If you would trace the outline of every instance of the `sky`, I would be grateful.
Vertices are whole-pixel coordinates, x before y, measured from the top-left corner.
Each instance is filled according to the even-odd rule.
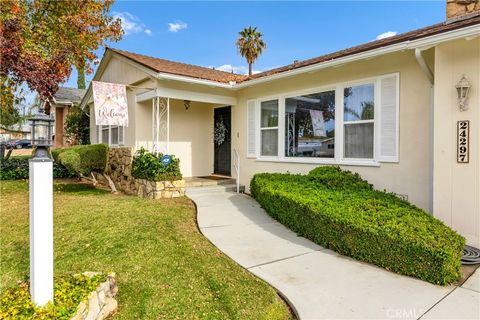
[[[295,60],[303,60],[339,50],[387,36],[412,30],[445,21],[445,0],[443,1],[373,1],[369,2],[361,1],[275,2],[271,1],[259,2],[236,2],[232,1],[200,2],[118,1],[112,6],[110,15],[122,18],[125,34],[119,42],[107,44],[111,47],[160,58],[230,71],[243,74],[247,72],[246,61],[238,54],[235,43],[239,31],[248,26],[257,27],[262,34],[267,46],[264,52],[254,65],[254,71],[263,71],[291,63]],[[63,86],[76,87],[77,72],[73,71],[71,77]],[[100,60],[103,55],[104,47],[97,51]],[[87,81],[91,81],[92,75],[87,76]]]

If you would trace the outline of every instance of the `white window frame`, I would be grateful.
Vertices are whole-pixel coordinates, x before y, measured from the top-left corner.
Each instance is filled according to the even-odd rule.
[[[280,134],[281,136],[280,128],[281,128],[280,124],[283,118],[284,118],[281,114],[281,106],[280,108],[281,99],[275,96],[276,97],[266,97],[258,100],[257,117],[258,121],[257,122],[258,127],[257,128],[258,136],[257,134],[258,147],[257,154],[259,158],[275,160],[279,157],[281,153],[280,144]],[[262,102],[272,101],[273,100],[277,100],[278,115],[277,126],[275,127],[266,127],[262,128],[261,123],[261,118]],[[264,156],[261,154],[262,150],[262,142],[261,140],[262,132],[267,130],[277,130],[277,140],[278,144],[277,149],[277,156]]]
[[[112,127],[119,127],[118,132],[120,132],[120,127],[122,126],[114,125],[104,126],[100,125],[96,127],[98,127],[98,131],[99,133],[97,137],[97,143],[104,143],[110,146],[122,146],[124,145],[125,131],[125,127],[121,130],[122,134],[121,133],[121,137],[119,133],[118,138],[118,144],[113,144],[111,143],[112,139]],[[108,141],[103,141],[103,129],[108,126]],[[124,143],[120,143],[121,140]]]
[[[380,80],[385,77],[393,76],[397,76],[397,86],[399,86],[400,78],[399,73],[395,72],[351,81],[343,82],[300,90],[287,92],[282,94],[255,98],[258,102],[258,106],[256,109],[256,144],[258,147],[256,151],[257,156],[255,160],[259,162],[278,162],[295,163],[318,164],[350,165],[359,166],[380,166],[379,153],[378,155],[380,139],[379,135],[380,115]],[[334,158],[294,157],[285,157],[285,99],[303,95],[325,92],[326,91],[335,91],[335,154]],[[344,89],[348,87],[361,85],[364,84],[374,84],[374,119],[370,120],[350,121],[346,122],[343,120],[344,112]],[[359,123],[374,123],[373,159],[355,158],[344,158],[344,125],[352,122]],[[261,129],[274,129],[273,127],[265,128],[261,128],[261,101],[278,100],[279,111],[278,118],[278,126],[274,128],[278,129],[278,156],[261,156]],[[399,99],[400,93],[397,89],[397,110],[399,107]],[[399,112],[397,112],[397,123],[399,123]],[[396,136],[399,137],[399,131]]]

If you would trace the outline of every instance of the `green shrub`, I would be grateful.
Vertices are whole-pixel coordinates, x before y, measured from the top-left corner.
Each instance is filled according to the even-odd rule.
[[[81,145],[63,148],[54,149],[52,152],[54,159],[68,169],[69,173],[80,175],[88,175],[92,172],[104,172],[106,168],[108,156],[108,146],[104,144],[96,144],[92,145]]]
[[[35,306],[31,299],[29,291],[29,283],[23,282],[17,286],[4,290],[0,296],[0,319],[70,319],[76,312],[79,303],[87,298],[89,293],[95,290],[101,282],[106,280],[105,275],[96,275],[91,278],[83,275],[75,276],[63,276],[54,279],[54,304],[50,303],[42,307]]]
[[[29,175],[29,164],[28,160],[32,157],[30,156],[15,156],[11,157],[7,160],[0,161],[0,180],[7,180],[28,179]],[[53,178],[71,178],[76,175],[70,173],[66,168],[57,162],[53,162]]]
[[[251,194],[271,216],[300,235],[307,238],[324,247],[332,249],[342,254],[377,265],[398,273],[418,278],[432,283],[444,285],[457,280],[461,273],[461,257],[465,239],[440,221],[421,209],[388,193],[374,190],[357,175],[336,168],[323,167],[313,170],[309,175],[273,174],[256,174],[251,182]]]
[[[157,156],[147,151],[142,147],[135,155],[133,159],[132,170],[132,176],[139,179],[144,179],[152,181],[173,181],[182,179],[182,175],[180,171],[180,160],[172,155],[170,165],[165,165],[160,161],[164,154],[158,154]]]

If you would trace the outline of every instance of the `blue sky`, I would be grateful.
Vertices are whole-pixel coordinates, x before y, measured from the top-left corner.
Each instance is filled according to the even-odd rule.
[[[161,58],[204,66],[220,68],[229,71],[234,67],[234,72],[246,73],[246,62],[236,51],[235,41],[240,30],[248,25],[256,26],[264,35],[267,47],[263,54],[254,65],[254,70],[262,71],[291,63],[295,60],[302,60],[374,40],[380,35],[390,32],[401,33],[444,21],[445,17],[445,1],[409,1],[395,2],[391,1],[319,2],[226,2],[170,2],[148,1],[118,1],[112,6],[111,15],[122,17],[126,34],[121,41],[111,44],[112,47]],[[75,70],[65,85],[75,87],[77,82]],[[97,52],[101,59],[104,48]]]

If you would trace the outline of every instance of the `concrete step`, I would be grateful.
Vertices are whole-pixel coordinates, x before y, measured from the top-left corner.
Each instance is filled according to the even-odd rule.
[[[237,185],[232,183],[229,184],[213,185],[202,186],[186,187],[186,194],[189,195],[194,195],[211,193],[228,192],[236,192],[237,190]],[[245,186],[244,185],[240,185],[240,191],[242,194],[245,190]]]
[[[228,178],[216,180],[212,179],[201,178],[197,177],[192,177],[194,178],[185,178],[186,183],[186,187],[198,187],[211,186],[224,185],[235,184],[236,180],[233,178]]]

